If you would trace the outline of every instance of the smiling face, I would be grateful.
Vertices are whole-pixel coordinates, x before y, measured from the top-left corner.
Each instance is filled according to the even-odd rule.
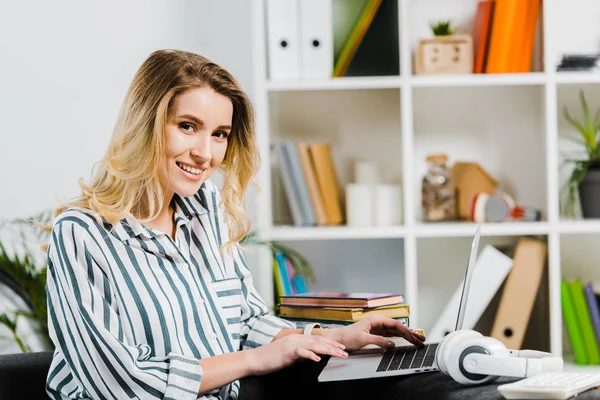
[[[167,194],[176,193],[180,196],[185,197],[193,196],[204,182],[210,177],[223,161],[227,148],[229,135],[231,131],[233,112],[233,106],[230,99],[216,92],[211,87],[202,87],[189,90],[178,95],[173,101],[167,118],[166,133],[166,152]]]

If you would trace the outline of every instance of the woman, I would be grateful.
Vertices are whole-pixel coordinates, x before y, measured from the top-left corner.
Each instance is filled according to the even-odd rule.
[[[295,329],[295,325],[271,315],[256,291],[237,242],[249,232],[249,223],[243,206],[245,192],[259,164],[250,102],[229,72],[199,55],[174,50],[154,52],[141,66],[129,89],[105,157],[101,161],[89,186],[80,182],[82,193],[77,199],[57,208],[48,250],[48,301],[50,333],[56,349],[47,381],[47,391],[52,398],[158,398],[195,399],[199,396],[222,399],[238,397],[240,377],[270,373],[304,358],[319,361],[319,354],[346,358],[347,352],[369,344],[390,345],[384,335],[400,335],[419,346],[424,339],[393,319],[371,318],[341,329]],[[222,192],[209,179],[217,168],[225,173]]]

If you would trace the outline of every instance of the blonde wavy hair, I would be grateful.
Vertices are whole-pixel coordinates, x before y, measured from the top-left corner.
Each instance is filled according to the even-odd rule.
[[[255,140],[254,115],[250,100],[230,73],[223,68],[200,55],[178,50],[160,50],[152,53],[139,68],[130,85],[122,106],[107,150],[103,158],[98,162],[90,184],[86,185],[80,177],[81,196],[62,204],[54,210],[54,219],[70,207],[88,208],[96,217],[101,216],[112,225],[131,213],[141,222],[147,222],[156,218],[163,206],[163,186],[161,182],[161,170],[166,167],[164,163],[165,145],[165,131],[169,110],[176,96],[188,90],[201,87],[209,87],[231,100],[233,107],[232,127],[225,156],[219,169],[225,173],[221,195],[231,239],[225,244],[224,249],[237,244],[250,230],[250,221],[245,208],[245,195],[260,162]],[[51,231],[52,227],[46,225],[45,230]]]

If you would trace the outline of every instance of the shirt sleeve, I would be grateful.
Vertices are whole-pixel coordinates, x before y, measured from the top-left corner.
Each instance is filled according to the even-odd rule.
[[[135,345],[128,344],[124,335],[112,286],[109,282],[105,273],[92,256],[101,250],[84,222],[71,218],[58,221],[52,231],[48,252],[47,298],[50,335],[59,353],[65,358],[62,368],[67,368],[75,379],[92,398],[197,399],[203,372],[198,360],[178,354],[170,353],[165,356],[150,356],[151,348],[147,344]],[[48,382],[49,389],[53,382]]]
[[[241,318],[242,324],[240,335],[240,345],[242,350],[259,347],[259,346],[270,343],[281,330],[290,328],[295,330],[296,326],[293,322],[282,319],[270,313],[266,304],[257,291],[253,284],[253,280],[242,251],[235,246],[232,251],[235,264],[239,274],[242,278],[242,293],[243,297]]]

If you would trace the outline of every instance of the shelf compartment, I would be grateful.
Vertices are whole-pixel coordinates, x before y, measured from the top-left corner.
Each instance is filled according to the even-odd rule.
[[[308,144],[329,143],[335,168],[341,196],[342,209],[345,208],[345,186],[349,183],[355,182],[355,163],[360,161],[373,162],[377,165],[379,182],[397,184],[402,181],[402,127],[400,113],[400,89],[365,90],[310,92],[269,92],[270,109],[274,111],[270,119],[270,139],[271,147],[270,166],[273,218],[271,222],[272,226],[293,225],[290,211],[289,202],[282,175],[281,164],[277,152],[273,149],[276,144],[290,140],[307,142]]]
[[[404,256],[404,241],[400,239],[388,239],[361,241],[335,240],[321,240],[313,238],[315,240],[297,241],[282,241],[287,245],[300,252],[312,265],[315,272],[316,282],[310,286],[310,290],[315,291],[370,292],[386,292],[405,293]],[[378,255],[377,260],[373,258],[374,253]],[[355,278],[360,275],[360,279]]]
[[[321,240],[356,239],[371,239],[394,238],[402,238],[405,234],[405,228],[400,226],[398,227],[380,227],[358,228],[344,226],[332,227],[306,227],[279,226],[269,229],[265,234],[266,238],[270,240]]]
[[[416,219],[422,220],[421,199],[422,178],[428,169],[426,158],[428,154],[443,152],[448,155],[447,165],[451,168],[455,162],[476,162],[499,183],[497,189],[510,195],[517,205],[532,207],[540,210],[545,221],[547,213],[546,128],[544,106],[545,86],[493,86],[495,87],[419,88],[414,90],[414,173],[412,183],[416,190],[413,195]]]
[[[532,235],[545,235],[549,233],[550,229],[550,225],[546,222],[514,222],[488,223],[478,224],[467,222],[419,223],[415,229],[416,236],[421,237],[439,238],[446,237],[459,237],[463,236],[472,237],[475,233],[478,226],[481,226],[481,236],[509,236]]]

